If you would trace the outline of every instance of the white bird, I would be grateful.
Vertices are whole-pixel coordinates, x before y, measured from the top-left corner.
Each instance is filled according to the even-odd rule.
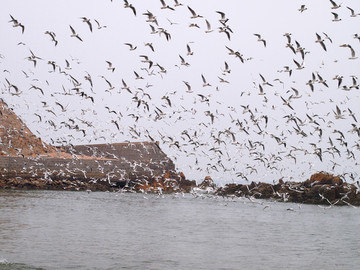
[[[264,47],[266,47],[266,40],[263,39],[260,34],[254,34],[257,38],[258,36],[258,40],[256,41],[263,42]]]
[[[207,27],[207,31],[206,29],[205,33],[210,33],[214,31],[215,30],[211,29],[211,25],[207,19],[205,19]]]
[[[354,10],[352,8],[348,7],[346,7],[350,10],[351,14],[350,17],[357,17],[355,16],[360,15],[359,13],[357,14],[355,14]]]
[[[70,24],[69,26],[72,32],[71,37],[76,37],[77,38],[81,41],[83,41],[73,28]]]
[[[197,18],[202,18],[202,16],[197,14],[196,13],[195,11],[188,6],[187,6],[192,15],[190,18],[194,19]]]
[[[211,86],[206,80],[204,76],[203,75],[202,73],[201,75],[203,82],[203,87],[210,86]]]
[[[358,58],[357,56],[356,58],[355,52],[351,45],[347,44],[343,44],[339,46],[342,47],[348,47],[350,49],[351,53],[351,57],[348,58],[351,60],[353,60]]]
[[[320,35],[317,33],[316,34],[317,39],[315,41],[316,43],[320,43],[320,44],[325,51],[327,51],[326,47],[324,43],[324,39],[322,39]]]
[[[334,18],[332,21],[335,22],[341,21],[341,20],[338,15],[338,14],[334,12],[330,12],[333,14]]]
[[[331,9],[337,9],[341,7],[341,3],[339,6],[335,1],[331,0],[330,1],[332,5]]]

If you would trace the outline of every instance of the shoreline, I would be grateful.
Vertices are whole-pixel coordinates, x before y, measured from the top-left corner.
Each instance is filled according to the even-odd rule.
[[[170,194],[178,192],[190,193],[197,197],[207,195],[212,195],[226,197],[244,197],[250,200],[259,199],[268,199],[275,200],[279,202],[288,202],[331,206],[335,205],[348,206],[360,206],[360,188],[353,184],[344,182],[339,176],[334,176],[324,172],[320,172],[312,175],[308,180],[301,182],[285,182],[280,179],[276,184],[266,183],[262,182],[246,184],[239,184],[229,183],[222,187],[217,187],[211,178],[208,175],[203,182],[198,184],[194,181],[186,180],[184,175],[181,173],[175,177],[169,173],[162,177],[150,179],[120,181],[114,184],[105,180],[91,181],[84,181],[76,179],[68,180],[50,180],[35,178],[22,179],[21,177],[9,178],[0,178],[0,190],[45,190],[80,191],[93,191],[130,192],[160,194]]]

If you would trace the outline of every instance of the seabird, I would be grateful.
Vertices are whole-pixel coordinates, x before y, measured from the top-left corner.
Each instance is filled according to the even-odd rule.
[[[195,11],[188,6],[187,6],[192,15],[190,18],[194,19],[197,18],[202,18],[202,16],[197,14],[196,13]]]
[[[265,48],[266,46],[266,41],[262,38],[260,34],[254,34],[257,38],[258,36],[258,40],[256,41],[263,42]]]
[[[69,25],[70,28],[72,32],[71,37],[75,37],[79,39],[81,41],[83,41],[80,37],[75,31],[71,25]]]
[[[81,17],[82,21],[87,23],[89,27],[91,32],[92,32],[92,25],[90,21],[91,20],[85,17]]]

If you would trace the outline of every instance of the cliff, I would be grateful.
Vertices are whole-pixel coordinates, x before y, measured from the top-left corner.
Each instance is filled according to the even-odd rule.
[[[22,188],[82,190],[87,189],[106,190],[126,187],[130,189],[138,190],[142,189],[155,190],[160,189],[170,192],[179,189],[181,183],[188,191],[188,186],[194,185],[193,181],[188,183],[183,175],[176,172],[174,164],[160,148],[157,143],[149,142],[135,142],[108,144],[84,145],[73,145],[61,148],[46,144],[32,133],[18,116],[0,98],[0,188]]]

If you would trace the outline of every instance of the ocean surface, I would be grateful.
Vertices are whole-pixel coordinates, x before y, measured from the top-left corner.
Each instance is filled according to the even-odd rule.
[[[360,208],[340,207],[323,208],[315,205],[305,205],[258,200],[252,201],[245,198],[226,198],[209,196],[195,197],[190,194],[183,194],[161,196],[145,194],[99,192],[23,191],[0,191],[0,269],[338,269],[360,269]]]

